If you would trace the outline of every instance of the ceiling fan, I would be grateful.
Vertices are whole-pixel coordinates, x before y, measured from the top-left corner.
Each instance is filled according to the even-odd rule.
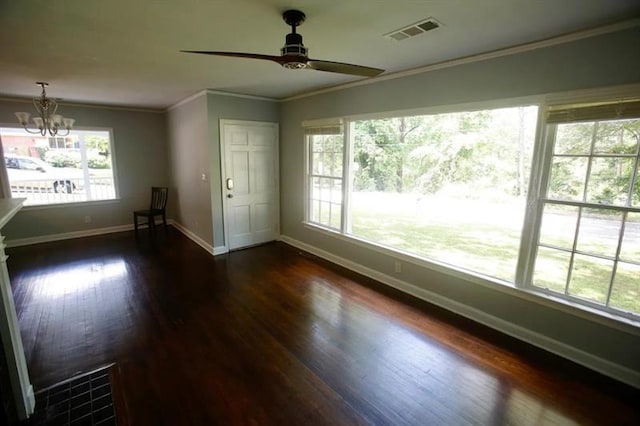
[[[283,13],[283,20],[292,28],[290,33],[286,35],[286,40],[280,56],[235,52],[213,51],[203,51],[181,50],[181,52],[221,56],[266,60],[272,61],[277,63],[288,69],[302,69],[307,68],[322,71],[361,76],[370,77],[376,76],[385,71],[384,70],[376,68],[344,63],[312,59],[308,58],[308,50],[303,44],[301,35],[296,32],[296,27],[302,24],[306,17],[303,12],[296,10],[288,10]]]

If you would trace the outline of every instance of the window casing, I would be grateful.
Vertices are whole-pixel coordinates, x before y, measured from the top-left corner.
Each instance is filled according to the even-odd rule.
[[[545,163],[545,183],[538,202],[540,214],[535,258],[533,262],[532,277],[527,282],[532,288],[582,304],[613,313],[637,318],[640,313],[640,183],[638,177],[640,157],[640,118],[627,118],[640,116],[640,104],[634,103],[628,104],[623,115],[624,103],[609,104],[552,110],[547,127],[546,138],[549,151]]]
[[[461,227],[446,237],[452,240],[458,234],[466,235],[459,247],[444,247],[428,240],[423,251],[414,249],[422,240],[412,221],[402,237],[401,226],[385,229],[383,221],[391,217],[399,223],[408,210],[385,217],[374,213],[393,210],[395,201],[415,197],[417,193],[402,194],[403,188],[395,188],[398,195],[382,202],[373,194],[363,194],[360,190],[368,184],[370,189],[385,185],[384,180],[363,182],[362,167],[362,133],[357,125],[367,120],[345,121],[342,132],[329,142],[307,131],[307,222],[417,258],[446,265],[526,289],[636,320],[640,318],[640,102],[603,104],[551,107],[545,122],[544,114],[519,127],[519,136],[512,136],[515,128],[507,126],[501,136],[521,143],[531,138],[526,155],[518,158],[510,172],[521,196],[522,204],[516,215],[499,216],[504,204],[494,202],[495,222],[501,225],[513,220],[514,229],[477,227],[478,235],[501,243],[490,246],[476,246],[465,252],[457,250],[470,241]],[[389,160],[384,151],[384,139],[378,139],[378,146],[368,140],[368,153],[379,162]],[[432,197],[427,199],[425,221],[432,231],[435,221],[431,214],[438,206]],[[384,119],[405,130],[411,128],[410,117],[390,117]],[[329,168],[323,156],[328,154],[339,157],[342,153],[343,171],[335,170],[341,165],[334,161]],[[464,210],[452,208],[450,213],[473,215],[479,210],[464,211],[469,205],[461,205]],[[478,142],[469,142],[468,132],[455,143],[477,147]],[[514,240],[505,253],[501,240],[508,233]],[[535,109],[526,111],[524,105],[520,110],[520,119],[537,115]],[[429,146],[413,146],[404,151],[411,155],[412,150],[428,152]],[[362,220],[368,215],[370,236],[362,232]],[[529,180],[541,183],[531,185],[532,194],[523,194],[520,189],[529,186]],[[419,237],[408,246],[402,238],[412,234]],[[433,171],[421,184],[435,185]],[[479,188],[475,195],[481,198],[485,193],[478,173]],[[330,206],[330,210],[341,214],[323,213],[318,205]],[[488,250],[495,250],[493,262],[483,257]],[[493,264],[503,262],[510,257],[503,271]],[[507,181],[494,179],[493,186],[504,186]],[[369,204],[361,203],[361,198],[369,195]],[[472,169],[479,165],[472,161],[467,166]],[[461,188],[454,185],[450,190],[454,193]],[[490,166],[485,177],[491,181]],[[410,142],[411,137],[405,137],[401,143]],[[491,154],[487,158],[500,156],[500,152]],[[336,144],[342,139],[342,151]],[[418,204],[427,197],[414,200]],[[366,213],[358,218],[358,210]],[[445,222],[444,230],[452,225]],[[476,260],[474,251],[480,254]]]
[[[74,129],[66,138],[35,138],[21,129],[9,128],[0,128],[0,136],[3,146],[4,166],[7,171],[12,198],[26,198],[25,206],[49,205],[115,199],[117,195],[113,158],[113,144],[111,131],[107,129],[84,130]],[[55,148],[50,147],[53,140]]]
[[[307,158],[307,198],[308,202],[306,210],[309,222],[337,231],[341,230],[343,210],[343,194],[344,170],[343,166],[344,154],[344,137],[341,122],[321,125],[307,126],[305,130],[306,136]]]

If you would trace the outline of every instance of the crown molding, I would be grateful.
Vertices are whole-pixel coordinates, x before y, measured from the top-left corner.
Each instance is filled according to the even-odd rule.
[[[206,91],[208,95],[209,94],[223,96],[243,98],[248,99],[264,101],[273,102],[281,102],[282,100],[280,99],[260,96],[243,94],[221,91],[211,89],[207,89]]]
[[[568,43],[584,39],[607,34],[640,26],[640,18],[632,19],[594,28],[577,31],[532,42],[478,54],[450,60],[407,70],[393,73],[321,89],[284,98],[279,101],[286,102],[346,89],[410,76],[491,59],[503,57]]]
[[[114,105],[94,104],[61,101],[56,99],[57,105],[62,106],[77,107],[99,109],[117,110],[153,113],[162,113],[165,111],[160,108],[156,109],[139,107]],[[0,97],[0,101],[34,104],[32,98],[8,97]]]

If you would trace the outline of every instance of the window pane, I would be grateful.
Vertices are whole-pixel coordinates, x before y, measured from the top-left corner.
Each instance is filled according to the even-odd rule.
[[[568,291],[571,295],[583,298],[600,303],[605,303],[609,287],[613,266],[613,261],[603,259],[584,255],[576,254],[574,260]]]
[[[538,287],[550,289],[559,293],[564,293],[566,284],[571,256],[572,255],[568,252],[542,247],[538,249],[533,277],[533,285]]]
[[[629,311],[636,313],[640,313],[640,266],[623,262],[619,262],[617,268],[610,299],[609,305],[616,308]]]
[[[560,200],[582,201],[585,183],[588,161],[588,157],[555,157],[553,160],[549,183],[548,198]]]
[[[313,152],[312,155],[312,169],[311,173],[314,175],[318,175],[322,174],[322,170],[323,160],[322,162],[323,157],[323,153],[321,152]]]
[[[308,179],[310,203],[309,205],[308,220],[323,226],[340,230],[342,203],[342,153],[343,137],[339,135],[310,135],[307,139],[309,144],[310,166],[310,175]]]
[[[626,206],[631,182],[633,175],[634,159],[630,158],[609,158],[594,158],[592,162],[589,181],[587,191],[587,202],[595,203]]]
[[[342,184],[341,180],[336,179],[332,179],[332,186],[330,196],[330,201],[336,204],[342,204]]]
[[[352,126],[354,173],[353,190],[351,201],[352,234],[376,243],[508,281],[514,280],[524,214],[537,114],[537,107],[518,107],[492,110],[410,117],[397,117],[375,120],[356,121]]]
[[[332,206],[331,213],[331,220],[330,218],[329,226],[336,229],[340,229],[341,222],[342,208],[340,204],[336,204],[332,203],[331,206]]]
[[[578,216],[579,211],[578,207],[550,204],[546,204],[544,208],[540,233],[540,243],[568,249],[572,249],[573,247]]]
[[[310,216],[310,220],[313,222],[319,222],[320,218],[320,201],[318,200],[313,200],[311,201]]]
[[[618,244],[622,217],[622,213],[611,210],[601,209],[587,209],[583,209],[578,233],[577,246],[578,251],[607,256],[615,256]]]
[[[557,129],[554,152],[556,154],[561,154],[588,155],[591,150],[591,145],[593,137],[594,123],[581,123],[561,124],[557,126]]]
[[[310,198],[314,200],[319,200],[320,198],[320,178],[315,177],[311,177],[313,178],[310,178]]]
[[[621,247],[620,258],[621,259],[640,263],[640,213],[628,213]],[[640,278],[638,278],[639,282]]]
[[[320,202],[320,210],[319,217],[318,221],[322,224],[328,225],[330,222],[330,216],[331,204],[327,202]]]
[[[111,154],[110,132],[97,130],[75,130],[67,137],[44,137],[27,134],[23,129],[9,128],[0,128],[0,132],[5,156],[5,164],[13,197],[26,198],[25,205],[41,205],[114,199],[116,195]]]
[[[620,120],[616,121],[611,121],[599,122],[594,149],[594,153],[625,154],[635,154],[637,149],[638,139],[637,133],[640,128],[640,120]]]

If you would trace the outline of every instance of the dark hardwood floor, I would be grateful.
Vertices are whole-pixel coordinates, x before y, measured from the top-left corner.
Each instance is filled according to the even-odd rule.
[[[640,424],[640,392],[571,363],[333,265],[279,242],[213,257],[172,228],[167,238],[160,237],[155,250],[144,237],[137,242],[130,232],[9,249],[8,261],[31,378],[36,390],[115,361],[119,373],[114,388],[124,402],[126,420],[130,425],[297,424],[463,425],[468,424]]]

